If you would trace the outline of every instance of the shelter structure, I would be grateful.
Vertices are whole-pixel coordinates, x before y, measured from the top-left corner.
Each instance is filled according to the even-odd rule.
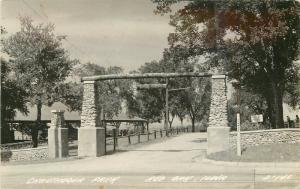
[[[68,108],[62,103],[60,102],[56,102],[51,106],[42,106],[41,117],[41,127],[39,133],[40,136],[47,136],[47,129],[50,125],[53,114],[51,113],[53,109],[60,110],[64,110],[64,114],[65,120],[66,125],[74,127],[74,128],[78,128],[80,125],[80,112],[74,111],[67,111]],[[37,111],[36,106],[30,106],[29,104],[27,105],[29,112],[27,115],[22,114],[21,112],[17,111],[14,120],[10,120],[9,123],[12,134],[12,140],[31,140],[31,135],[29,135],[24,131],[28,130],[28,127],[36,124],[36,119]],[[71,135],[74,130],[76,129],[72,129],[70,133]],[[73,132],[76,133],[77,136],[77,132]]]
[[[107,129],[108,124],[114,127],[118,130],[122,123],[131,124],[133,124],[133,132],[135,133],[139,132],[143,132],[145,130],[145,126],[147,130],[149,130],[148,125],[148,121],[144,119],[137,117],[133,117],[131,118],[123,114],[116,116],[111,119],[105,119],[101,120],[104,124]],[[119,131],[116,132],[119,133]]]

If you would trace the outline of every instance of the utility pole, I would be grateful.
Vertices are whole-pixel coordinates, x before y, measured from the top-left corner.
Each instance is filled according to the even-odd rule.
[[[137,89],[158,89],[162,88],[160,89],[165,89],[165,114],[164,127],[167,131],[168,127],[168,120],[169,122],[168,115],[168,91],[169,93],[168,88],[168,78],[166,78],[166,84],[147,84],[137,85]]]

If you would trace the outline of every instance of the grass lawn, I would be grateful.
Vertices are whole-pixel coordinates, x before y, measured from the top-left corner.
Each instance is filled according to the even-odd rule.
[[[278,144],[262,145],[250,147],[243,149],[241,158],[236,155],[236,149],[230,149],[229,151],[219,152],[209,155],[208,158],[213,160],[237,162],[237,161],[248,162],[300,162],[300,143],[292,144],[287,144],[281,143],[283,144]]]

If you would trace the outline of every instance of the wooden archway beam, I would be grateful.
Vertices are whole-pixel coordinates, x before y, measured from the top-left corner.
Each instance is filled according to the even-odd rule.
[[[130,79],[149,78],[166,78],[185,77],[210,77],[214,75],[226,75],[225,73],[211,74],[213,73],[203,72],[188,72],[184,73],[152,73],[134,74],[121,74],[103,75],[99,75],[86,77],[82,77],[81,80],[82,81],[93,81],[104,80],[123,79]]]

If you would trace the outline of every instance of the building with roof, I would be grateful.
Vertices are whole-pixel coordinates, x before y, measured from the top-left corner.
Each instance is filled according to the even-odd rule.
[[[67,106],[60,102],[56,102],[51,106],[42,106],[41,115],[41,121],[45,128],[40,131],[40,135],[47,136],[47,129],[51,121],[52,115],[51,110],[63,110],[65,111],[64,115],[66,124],[68,125],[69,129],[73,129],[71,133],[73,139],[77,139],[77,128],[80,127],[80,112],[76,111],[68,111]],[[107,119],[103,120],[106,126],[107,131],[109,132],[114,129],[117,129],[117,132],[126,130],[134,133],[137,132],[142,132],[148,129],[148,124],[146,120],[141,118],[135,117],[130,118],[123,112],[118,115],[119,116],[114,116],[113,119]],[[29,112],[27,116],[18,111],[16,113],[15,120],[11,121],[12,129],[14,133],[14,140],[30,140],[31,136],[28,133],[24,132],[25,129],[21,127],[28,127],[28,125],[35,124],[37,115],[37,111],[36,106],[32,106],[28,105]]]

